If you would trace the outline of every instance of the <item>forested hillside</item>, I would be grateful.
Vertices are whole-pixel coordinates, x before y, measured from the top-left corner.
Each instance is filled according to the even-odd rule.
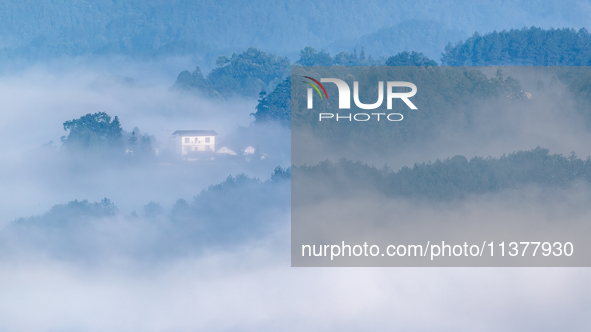
[[[386,59],[383,58],[376,60],[366,57],[363,48],[359,55],[355,52],[351,54],[343,51],[338,53],[334,58],[327,51],[318,51],[311,47],[307,47],[300,52],[300,58],[296,63],[297,65],[308,66],[375,66],[379,65],[396,66],[437,66],[436,62],[430,59],[421,53],[413,52],[402,52]],[[255,117],[255,123],[278,122],[282,125],[289,127],[291,126],[291,79],[288,78],[268,94],[264,91],[260,96],[259,103],[256,108]],[[180,74],[174,87],[180,89],[207,92],[211,93],[207,81],[202,78],[199,68],[192,75],[186,71]]]
[[[259,124],[269,122],[277,122],[283,126],[291,127],[291,78],[289,77],[280,84],[269,94],[261,93],[261,98],[256,108],[256,112],[252,114],[255,118],[255,124]]]
[[[452,66],[507,66],[511,65],[524,66],[586,66],[591,64],[591,34],[585,29],[576,30],[570,29],[544,29],[533,27],[516,30],[489,33],[482,36],[476,33],[464,42],[460,42],[453,46],[450,42],[442,54],[443,65]],[[355,51],[352,55],[343,51],[333,57],[329,52],[307,47],[300,51],[300,58],[295,64],[305,66],[372,66],[376,65],[397,66],[437,66],[437,62],[418,52],[402,52],[386,58],[373,59],[365,55],[364,47],[359,54]],[[565,86],[573,94],[579,110],[591,124],[591,113],[586,105],[591,101],[591,94],[588,88],[591,76],[585,68],[558,71],[549,83]],[[290,100],[291,94],[278,90],[269,97],[262,99],[255,114],[258,122],[278,120],[285,122],[280,117],[274,118],[278,113],[287,114],[285,107],[291,104],[280,99]],[[439,121],[436,113],[420,119],[418,126],[424,128],[434,128]],[[464,86],[459,81],[443,84],[447,86]],[[478,80],[485,82],[479,74],[463,77],[473,79],[479,76]],[[543,82],[535,88],[542,92],[545,88]],[[488,89],[474,81],[467,84]],[[509,79],[510,84],[519,84],[515,79]],[[457,113],[457,108],[451,108],[450,112]],[[270,109],[283,111],[269,113]],[[452,80],[461,79],[460,75],[452,78]],[[461,118],[467,118],[470,114],[463,114]],[[410,134],[414,130],[401,130]],[[442,86],[438,86],[436,90],[440,90]],[[401,127],[408,124],[401,123]],[[446,92],[453,94],[451,90]]]
[[[290,63],[288,59],[272,54],[268,54],[255,48],[250,48],[240,54],[235,53],[229,58],[225,56],[219,56],[216,62],[216,68],[204,77],[199,66],[191,73],[184,71],[179,74],[172,89],[197,92],[210,97],[226,97],[237,96],[255,97],[262,91],[271,90],[283,79],[289,74]]]
[[[402,51],[424,51],[414,46],[429,44],[431,48],[423,50],[431,57],[435,56],[432,49],[476,31],[485,32],[526,26],[559,27],[579,27],[588,23],[586,4],[576,1],[535,1],[503,2],[504,12],[499,12],[497,2],[468,3],[460,0],[437,3],[430,1],[398,1],[374,0],[363,2],[349,0],[311,1],[256,1],[240,2],[224,0],[220,1],[173,1],[112,1],[108,0],[56,1],[0,1],[0,59],[46,59],[66,55],[70,56],[94,54],[110,55],[117,54],[145,57],[176,55],[190,55],[207,62],[222,54],[229,54],[251,47],[283,55],[291,55],[309,44],[319,49],[343,40],[335,49],[350,51],[365,45],[367,52],[378,52],[374,56],[386,56]]]
[[[476,33],[465,41],[456,44],[448,43],[441,58],[443,65],[458,66],[563,66],[586,66],[591,64],[591,34],[584,28],[577,31],[573,29],[552,29],[546,30],[535,27],[514,30],[488,33],[483,35]]]
[[[423,53],[429,57],[438,61],[442,51],[450,41],[458,41],[470,36],[470,32],[453,28],[441,22],[434,20],[413,19],[388,27],[384,27],[375,32],[361,36],[360,38],[352,40],[348,39],[337,41],[327,46],[327,48],[335,53],[342,50],[355,49],[359,50],[363,47],[367,54],[371,54],[374,58],[387,57],[398,52],[406,51],[410,52],[414,51]]]
[[[271,222],[263,216],[274,211],[288,211],[290,204],[290,182],[292,170],[277,167],[269,180],[263,181],[240,174],[202,191],[191,201],[180,199],[169,210],[165,209],[157,202],[150,202],[143,209],[126,216],[120,214],[115,203],[107,199],[94,203],[85,200],[56,205],[45,214],[16,220],[0,232],[0,245],[3,255],[42,248],[45,254],[68,260],[95,259],[109,252],[146,258],[168,257],[187,254],[211,245],[230,246],[239,245],[249,239],[258,238],[272,231],[279,221]],[[573,155],[566,157],[539,147],[529,151],[519,151],[497,158],[475,157],[469,160],[462,155],[394,170],[386,167],[379,168],[343,159],[335,163],[327,161],[313,166],[300,166],[293,169],[294,176],[318,181],[329,191],[348,186],[376,191],[387,196],[434,201],[447,201],[461,199],[471,196],[536,186],[549,189],[568,188],[578,183],[591,184],[591,159],[582,160]],[[310,198],[322,200],[324,191],[310,193]],[[100,245],[107,241],[111,244],[107,249]]]
[[[573,155],[566,157],[562,155],[550,154],[548,150],[539,147],[533,150],[516,152],[497,158],[490,158],[475,157],[469,160],[463,156],[457,156],[441,161],[417,164],[394,171],[386,167],[379,169],[360,162],[354,162],[344,159],[336,163],[326,161],[314,166],[300,166],[293,171],[301,176],[315,178],[325,184],[329,182],[334,189],[347,184],[357,188],[376,189],[387,195],[439,200],[449,200],[462,198],[472,194],[482,194],[496,192],[505,189],[519,189],[529,185],[536,185],[554,188],[571,186],[578,181],[591,184],[591,159],[582,160]]]
[[[47,212],[41,215],[17,219],[0,231],[0,259],[22,252],[42,249],[44,255],[67,260],[92,260],[114,253],[139,258],[157,259],[186,254],[215,246],[232,247],[273,232],[275,225],[283,221],[266,218],[270,212],[289,211],[291,170],[277,167],[269,179],[264,181],[244,175],[230,176],[224,181],[198,193],[191,201],[180,199],[167,211],[158,202],[149,202],[143,209],[126,216],[120,214],[115,203],[106,198],[99,202],[80,201],[76,200],[54,206]],[[102,246],[108,242],[109,247]]]

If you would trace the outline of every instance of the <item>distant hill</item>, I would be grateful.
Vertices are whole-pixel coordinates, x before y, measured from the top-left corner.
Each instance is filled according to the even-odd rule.
[[[531,185],[551,188],[568,187],[578,182],[587,183],[591,182],[591,159],[581,160],[573,154],[569,157],[555,154],[549,154],[549,150],[538,147],[532,150],[515,152],[498,158],[490,158],[475,157],[469,160],[461,155],[433,162],[416,164],[412,167],[404,167],[396,172],[386,167],[379,169],[360,162],[355,162],[343,159],[336,163],[327,161],[311,166],[301,166],[293,169],[293,173],[317,180],[325,185],[339,188],[343,186],[343,178],[348,179],[349,185],[355,188],[370,188],[389,196],[438,200],[450,200],[463,198],[473,194],[482,194],[496,192],[506,189],[519,189]]]
[[[552,29],[546,30],[535,27],[489,33],[482,35],[476,33],[465,41],[447,45],[441,59],[444,65],[459,66],[500,66],[504,65],[531,66],[587,66],[591,64],[591,34],[584,28],[577,31],[573,29]]]
[[[371,55],[375,58],[386,57],[404,51],[412,51],[421,52],[430,58],[439,61],[442,51],[450,41],[458,41],[464,39],[470,34],[458,29],[451,28],[443,23],[431,20],[420,20],[414,19],[386,28],[382,28],[375,32],[361,36],[360,38],[353,40],[342,40],[332,43],[325,48],[334,52],[352,49],[359,51],[363,48],[366,54]]]
[[[122,216],[113,202],[106,198],[99,202],[90,202],[86,200],[77,200],[53,206],[46,214],[17,219],[0,231],[0,259],[25,252],[35,252],[65,260],[82,260],[90,262],[112,254],[154,259],[195,252],[205,247],[239,245],[245,241],[265,235],[273,231],[275,225],[284,220],[269,217],[269,213],[280,211],[289,211],[291,170],[277,167],[268,180],[264,181],[241,174],[230,176],[224,181],[198,193],[192,201],[178,200],[170,210],[164,210],[158,202],[149,202],[144,208],[127,216]]]
[[[132,0],[127,1],[97,0],[64,1],[52,0],[40,1],[22,0],[18,1],[0,1],[0,59],[14,58],[35,60],[67,55],[107,54],[120,54],[138,57],[153,57],[173,55],[192,55],[209,62],[221,54],[229,54],[252,47],[291,57],[304,47],[310,45],[319,49],[338,40],[352,40],[352,44],[337,49],[352,52],[354,47],[365,45],[367,53],[377,57],[379,48],[390,54],[405,50],[422,52],[438,61],[430,49],[416,48],[417,44],[436,49],[444,38],[453,38],[447,41],[457,42],[455,31],[490,31],[528,26],[555,27],[580,27],[588,23],[588,6],[585,2],[552,0],[543,2],[532,0],[502,2],[502,11],[496,1],[467,2],[460,0],[437,2],[429,0],[405,0],[394,2],[383,0],[355,1],[351,0],[303,1],[254,1],[207,0],[200,1]]]

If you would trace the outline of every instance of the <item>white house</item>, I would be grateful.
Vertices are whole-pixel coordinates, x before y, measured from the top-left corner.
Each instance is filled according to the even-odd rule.
[[[212,130],[177,130],[172,134],[175,139],[175,145],[180,148],[181,156],[186,156],[193,153],[198,152],[207,152],[205,151],[215,152],[215,139],[218,134]]]

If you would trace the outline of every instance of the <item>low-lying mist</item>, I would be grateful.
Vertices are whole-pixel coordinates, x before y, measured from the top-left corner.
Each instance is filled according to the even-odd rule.
[[[70,69],[61,63],[50,66],[38,66],[0,77],[0,97],[5,111],[0,113],[0,179],[3,189],[0,195],[0,225],[4,225],[20,217],[42,214],[54,205],[79,200],[99,201],[106,197],[114,201],[123,214],[130,214],[153,200],[168,208],[180,197],[189,200],[210,185],[219,183],[229,176],[241,173],[266,180],[277,166],[289,167],[290,132],[275,125],[251,127],[256,99],[226,99],[212,100],[193,94],[185,94],[169,90],[176,75],[176,69],[166,71],[155,65],[152,76],[147,72],[153,63],[127,65],[116,59],[111,67],[107,63],[91,67],[73,62]],[[68,135],[63,126],[63,122],[102,111],[113,117],[117,116],[125,134],[139,129],[142,135],[150,135],[157,155],[149,161],[87,151],[74,155],[63,149],[60,138]],[[188,162],[165,157],[171,154],[170,137],[175,130],[216,130],[220,144],[228,143],[240,155],[242,149],[251,146],[257,149],[258,156],[266,158],[249,162],[242,158],[221,158],[212,162]]]
[[[141,226],[145,233],[133,238],[123,227],[115,228],[123,237],[113,240],[104,230],[120,222],[120,218],[103,221],[101,264],[90,264],[54,256],[22,255],[16,260],[3,260],[0,266],[0,304],[1,328],[13,331],[75,330],[79,331],[124,330],[160,331],[165,330],[191,331],[196,330],[287,331],[309,329],[356,331],[369,328],[376,331],[389,331],[393,329],[420,331],[520,331],[525,330],[554,331],[558,329],[583,332],[590,323],[586,313],[591,306],[587,284],[591,276],[588,269],[528,268],[291,268],[289,262],[290,225],[288,212],[256,217],[259,222],[274,220],[276,225],[263,236],[226,246],[212,246],[198,253],[159,259],[136,260],[123,255],[112,255],[126,243],[131,247],[145,240],[145,250],[167,250],[163,247],[150,247],[150,227]],[[462,218],[494,220],[498,218],[560,218],[574,216],[561,201],[543,199],[549,194],[534,188],[515,192],[511,198],[504,193],[482,196],[471,196],[460,202],[433,205],[398,199],[392,205],[399,217],[408,220],[439,217],[443,220]],[[552,196],[564,196],[581,212],[589,193],[563,192]],[[246,211],[242,205],[233,211]]]
[[[171,208],[164,208],[160,203],[152,201],[136,212],[122,214],[115,203],[106,198],[99,202],[75,201],[53,206],[47,213],[27,218],[19,218],[0,231],[0,260],[18,261],[26,257],[45,257],[84,264],[96,265],[116,259],[122,259],[150,265],[189,256],[199,255],[212,250],[228,251],[252,241],[264,239],[278,230],[286,227],[285,221],[290,211],[290,171],[278,167],[268,180],[263,181],[241,174],[235,177],[229,176],[226,180],[203,191],[190,200],[178,199]]]
[[[286,172],[290,164],[290,131],[276,126],[250,126],[256,100],[214,100],[169,91],[177,72],[153,76],[132,69],[79,67],[71,69],[38,67],[0,77],[0,92],[6,111],[0,113],[0,249],[0,330],[15,331],[73,330],[78,331],[191,331],[195,330],[244,331],[339,330],[485,331],[560,330],[585,331],[591,322],[585,313],[591,306],[587,284],[591,276],[587,269],[414,268],[290,268],[290,182]],[[558,114],[550,107],[539,112],[486,113],[475,128],[442,131],[432,145],[409,146],[387,160],[394,174],[402,167],[461,154],[468,158],[452,160],[464,167],[473,156],[499,156],[519,150],[531,150],[540,145],[567,156],[574,150],[584,163],[590,153],[582,142],[588,135],[581,121],[571,113]],[[436,220],[526,220],[559,221],[563,218],[585,219],[591,212],[586,205],[590,190],[575,179],[564,186],[546,186],[535,183],[484,192],[469,190],[451,200],[409,197],[399,193],[385,198],[401,219],[413,221]],[[168,159],[165,152],[148,158],[90,150],[78,153],[62,149],[63,122],[101,111],[118,117],[127,136],[137,127],[143,135],[154,137],[154,146],[165,151],[172,131],[186,129],[217,130],[221,144],[256,147],[258,160],[227,156],[206,162]],[[384,159],[376,159],[376,167],[382,167]],[[502,121],[516,120],[507,127]]]

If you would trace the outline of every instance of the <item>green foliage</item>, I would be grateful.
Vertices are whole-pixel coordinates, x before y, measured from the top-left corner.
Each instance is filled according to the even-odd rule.
[[[90,261],[114,254],[118,256],[127,254],[152,259],[166,255],[185,254],[189,251],[220,245],[226,247],[233,245],[240,245],[253,238],[274,231],[276,224],[285,222],[284,216],[289,215],[290,197],[290,170],[277,167],[269,180],[264,181],[241,174],[229,177],[224,181],[201,192],[191,201],[179,199],[168,214],[158,202],[151,202],[143,207],[143,213],[138,216],[134,211],[127,217],[119,216],[117,207],[108,199],[93,203],[77,200],[54,206],[46,214],[16,220],[0,231],[0,256],[32,250],[61,259]]]
[[[216,66],[219,67],[223,67],[230,63],[231,62],[230,59],[226,58],[228,57],[224,55],[220,55],[216,61]]]
[[[115,216],[118,212],[117,208],[109,199],[105,198],[101,201],[91,203],[86,200],[80,201],[76,200],[63,204],[53,206],[48,213],[41,216],[36,216],[28,218],[21,218],[15,221],[12,225],[19,227],[25,226],[44,227],[63,227],[71,225],[77,225],[89,219],[92,219]]]
[[[509,31],[494,32],[483,35],[476,33],[464,42],[459,42],[455,46],[449,43],[446,47],[441,59],[444,65],[457,66],[499,66],[506,65],[547,66],[586,66],[591,64],[591,35],[584,27],[578,31],[566,28],[545,30],[540,28],[532,27],[518,30],[513,29]]]
[[[291,180],[291,168],[288,168],[290,167],[284,169],[279,166],[277,166],[274,171],[274,172],[271,177],[271,181]]]
[[[432,60],[427,57],[422,53],[412,52],[410,53],[405,51],[398,54],[387,59],[385,65],[388,66],[437,66],[437,63],[433,60]]]
[[[155,218],[163,215],[164,214],[164,210],[160,204],[156,202],[152,201],[151,202],[144,206],[144,215],[148,218]]]
[[[210,88],[209,84],[204,77],[198,65],[192,74],[188,71],[183,71],[179,74],[175,83],[173,86],[173,89],[186,91],[197,90],[206,95],[212,97],[216,97],[220,94]]]
[[[210,191],[222,191],[227,190],[231,188],[237,188],[242,187],[253,184],[255,185],[261,183],[260,179],[255,178],[251,178],[243,173],[239,173],[236,177],[228,176],[224,182],[214,185],[210,185],[207,191],[203,191],[202,194],[206,195],[205,194]]]
[[[198,241],[202,244],[218,245],[226,243],[237,243],[258,234],[264,233],[271,229],[269,224],[276,222],[271,218],[262,218],[261,213],[269,213],[269,209],[283,209],[289,207],[290,199],[290,183],[288,175],[289,170],[275,169],[274,176],[270,180],[264,181],[241,174],[234,177],[230,176],[224,181],[203,191],[189,203],[183,200],[177,201],[171,212],[170,219],[175,226],[178,238],[185,239],[191,243]],[[265,209],[261,209],[264,205]]]
[[[358,162],[352,162],[344,159],[335,164],[327,161],[314,166],[301,166],[294,169],[298,173],[335,188],[343,185],[343,177],[347,178],[351,188],[372,188],[390,196],[398,196],[444,200],[461,198],[471,194],[483,194],[508,189],[518,189],[532,184],[549,187],[567,187],[578,181],[591,182],[591,159],[582,160],[573,155],[569,157],[555,154],[550,155],[548,150],[539,147],[533,150],[515,152],[499,158],[487,158],[475,157],[468,161],[463,155],[440,161],[416,164],[412,167],[405,167],[395,172],[386,167],[381,169]]]
[[[390,26],[381,28],[374,32],[361,36],[354,45],[355,48],[360,49],[365,46],[365,52],[377,57],[386,56],[405,50],[409,51],[413,50],[422,52],[429,57],[438,60],[441,54],[441,52],[449,41],[456,41],[468,36],[468,34],[458,29],[445,24],[437,20],[413,19]],[[332,43],[330,49],[347,49],[352,48],[350,39]]]
[[[277,86],[273,92],[267,95],[261,94],[261,98],[256,108],[256,112],[251,114],[255,117],[255,124],[276,121],[282,125],[287,127],[291,127],[291,79],[289,76],[287,79]]]
[[[237,95],[249,97],[255,97],[262,90],[271,90],[289,73],[290,63],[288,59],[273,54],[269,54],[252,47],[240,54],[234,53],[230,59],[224,56],[220,56],[216,62],[217,66],[204,78],[199,67],[192,73],[185,71],[180,73],[173,88],[181,90],[194,90],[199,91],[203,94],[211,96],[220,96],[227,97]]]
[[[154,137],[147,134],[142,134],[138,127],[134,127],[133,131],[131,133],[125,132],[123,134],[124,138],[127,142],[126,148],[126,152],[127,158],[130,158],[132,160],[142,161],[146,161],[151,158],[155,157],[153,149],[153,143],[157,143]]]
[[[270,94],[260,94],[259,102],[256,108],[256,112],[251,114],[255,116],[255,123],[262,123],[275,121],[286,127],[291,127],[291,78],[289,77],[279,84],[278,84]],[[358,58],[356,51],[352,54],[345,52],[340,52],[333,60],[327,52],[322,51],[318,52],[313,47],[306,47],[301,53],[301,58],[295,63],[304,66],[332,66],[333,64],[337,66],[367,66],[378,65],[380,64],[370,58],[366,58],[363,50]]]
[[[273,87],[288,73],[290,64],[288,59],[271,54],[268,54],[255,48],[250,48],[241,54],[233,54],[228,63],[224,66],[213,69],[208,76],[207,79],[213,89],[224,95],[238,94],[246,96],[256,96],[261,90],[265,90],[272,86]]]
[[[448,32],[452,30],[472,31],[476,28],[482,31],[491,31],[499,26],[509,26],[523,21],[548,26],[583,26],[588,23],[587,2],[571,0],[531,0],[492,2],[480,2],[476,5],[466,5],[466,0],[457,0],[436,2],[429,0],[400,0],[394,4],[388,0],[353,1],[349,0],[320,2],[311,0],[293,1],[249,1],[207,0],[197,1],[131,0],[125,1],[103,0],[65,1],[49,0],[41,2],[33,0],[0,1],[0,29],[2,36],[1,58],[37,59],[90,54],[121,54],[142,57],[154,57],[172,55],[191,55],[202,61],[214,61],[221,54],[240,50],[252,45],[283,54],[294,52],[311,43],[316,46],[327,45],[338,40],[347,40],[347,45],[336,49],[350,49],[361,38],[357,48],[364,44],[368,52],[382,51],[379,56],[405,50],[418,50],[433,58],[435,49],[443,49],[441,42],[459,40],[463,35]],[[418,49],[420,45],[434,45],[429,49]]]
[[[96,148],[115,147],[121,145],[122,129],[117,116],[112,120],[110,116],[103,111],[98,113],[84,115],[80,119],[75,119],[64,122],[64,130],[69,132],[68,136],[61,137],[64,147],[69,148],[80,148],[87,149]]]
[[[304,66],[332,66],[333,60],[329,53],[322,51],[319,52],[315,49],[311,47],[305,47],[300,53],[300,59],[295,63]]]
[[[352,54],[342,51],[335,55],[333,61],[333,65],[340,66],[378,66],[384,64],[384,59],[380,58],[375,61],[370,54],[368,57],[366,57],[364,48],[362,45],[361,50],[359,57],[357,54],[357,50],[355,48]]]
[[[140,144],[138,148],[138,154],[141,156],[153,156],[153,152],[152,139],[150,136],[145,135],[141,137],[141,139]]]
[[[371,55],[367,58],[363,47],[361,47],[361,52],[358,57],[356,48],[352,54],[343,51],[338,53],[333,59],[329,52],[323,51],[318,52],[317,50],[311,47],[305,47],[300,53],[300,58],[296,63],[297,65],[306,66],[375,66],[384,64],[382,59],[375,60],[371,58]]]
[[[80,259],[88,263],[88,257],[95,256],[104,245],[104,241],[108,241],[110,250],[112,250],[112,238],[105,237],[105,229],[100,226],[117,219],[118,209],[109,199],[105,198],[101,201],[91,203],[86,200],[81,201],[75,200],[65,204],[55,205],[44,215],[17,219],[0,232],[0,255],[36,249],[44,256],[50,255],[59,259]]]

